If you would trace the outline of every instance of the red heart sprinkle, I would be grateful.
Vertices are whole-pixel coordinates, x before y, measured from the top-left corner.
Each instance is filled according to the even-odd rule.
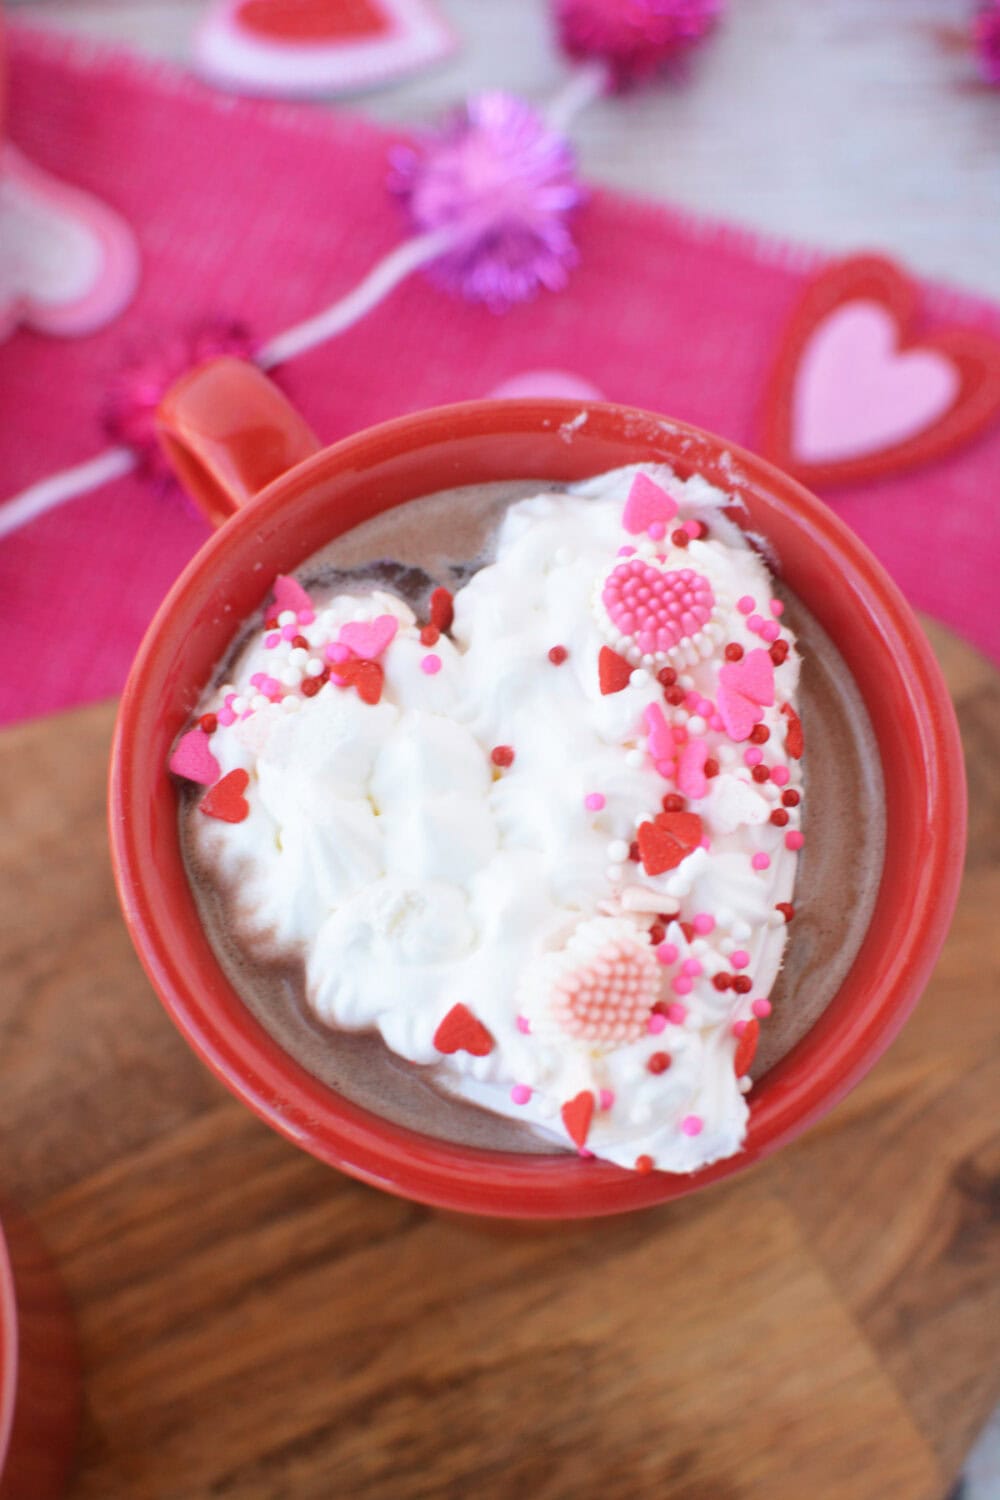
[[[641,824],[637,833],[641,861],[647,874],[653,876],[674,868],[701,843],[703,835],[702,820],[698,815],[687,812],[659,813],[654,821]]]
[[[231,823],[242,822],[249,814],[249,804],[243,795],[249,783],[249,775],[245,769],[236,769],[226,775],[210,789],[199,805],[200,810],[207,815]]]
[[[367,704],[377,704],[380,700],[384,679],[383,669],[378,662],[362,659],[353,659],[335,664],[333,673],[347,684],[355,686],[360,698]]]
[[[759,1023],[755,1018],[747,1022],[739,1038],[734,1059],[734,1070],[737,1077],[742,1077],[748,1073],[752,1064],[756,1052],[759,1036]]]
[[[561,1117],[571,1139],[580,1149],[585,1145],[594,1111],[595,1104],[593,1092],[583,1091],[561,1107]]]
[[[442,632],[447,632],[451,627],[454,618],[453,597],[451,593],[443,587],[437,587],[431,594],[429,603],[430,623]]]
[[[439,1052],[450,1055],[464,1050],[474,1056],[486,1056],[492,1051],[494,1044],[493,1036],[463,1003],[457,1003],[446,1015],[439,1024],[433,1038],[433,1044]]]
[[[785,741],[785,748],[789,756],[796,759],[801,757],[804,747],[804,737],[800,719],[793,707],[787,703],[782,705],[781,712],[788,720]]]
[[[603,646],[600,651],[598,664],[600,691],[602,695],[614,694],[624,689],[628,684],[633,670],[629,662],[609,647]]]

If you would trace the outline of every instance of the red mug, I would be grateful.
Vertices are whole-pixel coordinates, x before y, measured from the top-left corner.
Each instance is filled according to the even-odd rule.
[[[164,1005],[194,1049],[233,1093],[290,1140],[357,1178],[409,1198],[448,1209],[523,1218],[576,1218],[627,1211],[674,1199],[743,1170],[795,1137],[834,1105],[872,1066],[914,1007],[945,937],[957,895],[964,849],[965,787],[960,741],[946,686],[919,625],[896,587],[856,536],[820,501],[764,461],[696,428],[624,406],[551,400],[481,401],[414,413],[323,448],[259,370],[227,358],[193,370],[170,391],[158,414],[165,447],[180,477],[219,529],[191,561],[161,606],[140,648],[121,701],[110,772],[110,824],[113,861],[124,915],[140,958]],[[439,1141],[387,1122],[338,1096],[290,1058],[252,1016],[226,978],[201,927],[180,853],[177,791],[167,771],[167,756],[241,624],[263,605],[275,575],[292,571],[333,537],[391,506],[440,490],[513,478],[567,483],[635,462],[667,462],[683,475],[696,471],[746,502],[749,528],[770,538],[782,577],[837,642],[867,704],[886,771],[887,835],[884,872],[866,938],[844,984],[814,1028],[753,1089],[746,1145],[738,1154],[690,1175],[640,1174],[561,1151],[544,1155],[500,1153]]]
[[[24,1218],[10,1213],[0,1234],[0,1500],[55,1500],[63,1493],[75,1453],[80,1411],[80,1384],[76,1340],[68,1301],[34,1229]]]

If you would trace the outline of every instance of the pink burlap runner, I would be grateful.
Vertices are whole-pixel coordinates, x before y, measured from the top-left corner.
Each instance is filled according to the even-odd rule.
[[[21,331],[0,348],[0,502],[46,474],[91,457],[105,445],[98,418],[111,374],[134,352],[215,312],[242,316],[262,338],[297,322],[345,291],[401,237],[399,213],[384,191],[387,134],[347,114],[223,98],[166,67],[12,29],[9,131],[14,142],[45,168],[98,194],[132,222],[141,243],[145,271],[139,296],[125,316],[98,336],[64,343]],[[403,411],[486,394],[509,378],[536,369],[567,369],[613,398],[690,420],[752,446],[764,376],[774,357],[776,335],[818,256],[618,195],[597,190],[577,221],[582,262],[567,291],[498,317],[457,302],[417,277],[350,333],[286,366],[282,383],[321,437],[329,440]],[[203,523],[135,477],[127,476],[42,518],[0,542],[0,724],[118,692],[141,633],[167,587],[205,536]],[[916,473],[827,496],[881,557],[912,601],[1000,658],[1000,614],[995,605],[1000,549],[994,494],[1000,469],[1000,427],[958,453]],[[926,287],[927,315],[1000,331],[1000,309],[941,288]]]

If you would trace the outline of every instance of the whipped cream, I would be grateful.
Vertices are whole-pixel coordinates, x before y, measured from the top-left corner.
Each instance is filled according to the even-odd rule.
[[[394,1053],[434,1070],[437,1084],[471,1103],[529,1123],[557,1142],[641,1171],[688,1172],[739,1150],[746,1131],[749,1062],[783,956],[801,838],[801,730],[794,710],[800,663],[765,564],[723,510],[735,502],[697,475],[683,481],[665,467],[643,465],[511,504],[498,530],[494,557],[451,600],[438,590],[429,627],[400,598],[379,589],[310,597],[294,579],[278,579],[274,604],[174,751],[171,768],[208,787],[192,820],[197,863],[226,891],[238,944],[251,955],[301,957],[310,1007],[332,1028],[376,1028]]]

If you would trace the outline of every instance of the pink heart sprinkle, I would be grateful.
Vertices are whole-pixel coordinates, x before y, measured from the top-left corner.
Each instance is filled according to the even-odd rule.
[[[273,610],[276,615],[288,610],[295,612],[312,611],[312,600],[295,578],[287,575],[277,575],[273,587],[274,602]]]
[[[709,787],[704,772],[704,766],[708,758],[708,744],[702,739],[692,737],[684,747],[679,758],[677,777],[678,790],[686,797],[696,799],[704,797]]]
[[[338,639],[360,658],[371,661],[376,660],[390,644],[398,630],[398,620],[394,615],[385,614],[369,622],[351,622],[341,627]]]
[[[734,741],[747,740],[754,726],[763,718],[763,706],[771,706],[774,702],[774,668],[769,653],[762,649],[754,649],[737,662],[728,662],[720,669],[717,705],[726,731]]]
[[[625,530],[634,535],[645,533],[654,525],[661,526],[673,519],[679,509],[676,502],[659,486],[646,475],[641,473],[634,478],[621,519]],[[664,530],[659,530],[659,537],[664,536]]]
[[[679,644],[694,637],[710,620],[715,599],[708,579],[689,568],[666,572],[636,558],[616,565],[606,581],[601,596],[610,619],[622,636],[633,642],[643,654],[666,653]]]
[[[172,772],[191,781],[208,786],[212,785],[220,779],[221,767],[209,748],[208,737],[202,729],[193,729],[182,736],[169,759],[169,767]]]
[[[571,1035],[585,1040],[624,1042],[635,1041],[645,1034],[652,1006],[659,997],[660,970],[649,946],[613,941],[599,951],[591,961],[562,976],[555,984],[552,999],[552,1012],[562,1030]]]

